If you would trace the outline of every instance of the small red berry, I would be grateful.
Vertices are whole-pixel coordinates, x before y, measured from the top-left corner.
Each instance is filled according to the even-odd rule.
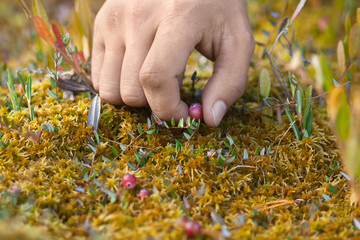
[[[195,119],[196,121],[201,120],[202,122],[203,118],[203,109],[201,104],[199,103],[196,103],[192,104],[189,108],[189,115],[191,119]]]
[[[137,183],[137,181],[135,176],[131,174],[125,174],[122,179],[122,183],[125,188],[127,189],[131,189],[135,187]]]
[[[21,190],[19,186],[15,185],[14,185],[10,187],[8,191],[9,191],[9,193],[13,194],[11,195],[16,195],[16,196],[20,194]]]
[[[138,198],[143,201],[144,200],[145,200],[151,195],[150,191],[146,190],[147,189],[142,189],[138,194]]]
[[[184,225],[184,231],[186,235],[190,238],[194,238],[195,237],[199,234],[201,233],[201,227],[199,223],[195,221],[187,221]]]

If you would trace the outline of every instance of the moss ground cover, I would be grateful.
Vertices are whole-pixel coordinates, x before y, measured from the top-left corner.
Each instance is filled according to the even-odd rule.
[[[285,111],[274,111],[274,117],[267,117],[261,114],[258,90],[259,74],[265,68],[269,70],[271,81],[276,82],[268,60],[263,55],[263,47],[258,45],[250,66],[248,87],[243,97],[231,108],[218,128],[194,124],[194,131],[189,132],[185,122],[183,127],[160,124],[148,108],[115,107],[108,104],[102,104],[97,134],[87,124],[91,101],[90,93],[78,93],[73,101],[63,99],[65,91],[58,89],[59,100],[49,95],[48,89],[54,89],[48,75],[41,73],[32,73],[32,102],[35,117],[31,121],[25,100],[20,111],[10,111],[5,99],[10,97],[7,86],[1,87],[0,115],[1,121],[0,176],[0,239],[187,239],[181,223],[182,216],[197,221],[203,230],[197,239],[359,239],[360,235],[354,219],[360,219],[360,211],[356,205],[347,175],[341,162],[341,153],[331,127],[323,98],[314,97],[312,104],[313,115],[311,136],[297,140]],[[298,49],[302,49],[305,57],[309,57],[311,51],[329,50],[328,58],[336,72],[336,58],[332,52],[337,40],[343,38],[344,31],[328,13],[341,3],[334,1],[329,6],[317,7],[322,1],[312,1],[308,10],[303,10],[295,26]],[[192,87],[195,69],[199,78],[195,86],[201,90],[211,73],[211,63],[194,53],[189,60],[182,89],[182,97],[189,105],[200,100],[197,90]],[[273,29],[267,20],[283,9],[283,4],[270,4],[263,1],[249,1],[249,10],[258,13],[252,20],[256,39],[259,43],[273,43],[276,35],[267,36]],[[274,51],[277,55],[279,68],[286,72],[291,58],[286,49],[277,46]],[[120,180],[126,174],[134,174],[138,180],[135,189],[125,190]],[[146,189],[152,193],[146,200],[138,199],[140,189]],[[282,88],[274,84],[269,94],[273,96],[281,95]],[[41,68],[45,60],[37,57],[30,65]],[[2,60],[8,63],[10,68],[18,67],[13,57]],[[297,4],[292,1],[286,11],[293,12]],[[42,47],[42,43],[37,37],[32,44]],[[314,38],[308,42],[301,38],[310,34]],[[359,71],[352,74],[355,83],[359,78]],[[298,26],[305,18],[307,22],[304,27]],[[298,116],[294,114],[295,124],[299,124]],[[6,79],[6,72],[1,72],[2,79]],[[310,19],[315,13],[322,17]],[[20,97],[20,90],[15,89]]]

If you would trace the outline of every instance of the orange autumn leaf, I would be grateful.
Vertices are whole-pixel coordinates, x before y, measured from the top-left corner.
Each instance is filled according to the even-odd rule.
[[[66,53],[66,50],[63,42],[62,39],[60,31],[58,27],[55,23],[52,23],[52,29],[55,36],[56,37],[58,46],[61,51],[61,52]]]
[[[35,16],[34,19],[34,24],[37,31],[42,38],[50,45],[55,49],[56,49],[56,45],[54,40],[49,29],[46,24],[39,16]]]

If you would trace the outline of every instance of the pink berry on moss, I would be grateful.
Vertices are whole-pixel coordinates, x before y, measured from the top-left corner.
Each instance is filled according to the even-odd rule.
[[[20,194],[21,190],[19,186],[15,185],[11,186],[8,190],[12,195],[16,195],[16,196]]]
[[[187,221],[184,225],[184,231],[186,235],[190,238],[194,238],[195,237],[201,233],[201,227],[199,223],[195,221]]]
[[[195,119],[196,121],[201,120],[202,122],[203,118],[203,109],[201,104],[199,103],[196,103],[192,104],[189,108],[189,115],[191,119]]]
[[[122,179],[122,183],[125,188],[127,189],[131,189],[135,187],[137,183],[137,181],[135,176],[131,174],[125,174]]]
[[[142,189],[138,194],[138,198],[143,201],[144,200],[145,200],[151,195],[150,191],[146,190],[147,189]]]

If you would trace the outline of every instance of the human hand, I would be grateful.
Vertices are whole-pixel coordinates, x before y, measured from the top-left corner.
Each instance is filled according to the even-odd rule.
[[[203,114],[205,123],[210,126],[217,126],[230,106],[243,95],[250,60],[254,47],[254,40],[249,24],[247,12],[246,0],[130,0],[107,0],[97,15],[94,30],[92,62],[92,79],[94,87],[104,101],[114,105],[120,105],[124,104],[135,107],[150,106],[154,114],[165,120],[170,120],[173,116],[176,120],[188,117],[188,107],[180,98],[180,88],[185,67],[188,59],[194,48],[209,59],[215,62],[213,75],[207,83],[202,94]]]

